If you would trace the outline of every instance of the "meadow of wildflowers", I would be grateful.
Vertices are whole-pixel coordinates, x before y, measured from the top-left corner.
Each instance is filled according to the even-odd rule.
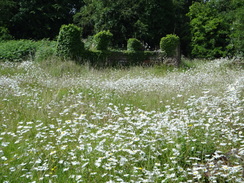
[[[197,64],[195,68],[186,70],[178,69],[160,74],[160,68],[146,68],[136,67],[118,70],[114,69],[95,70],[85,66],[79,66],[72,62],[64,62],[52,61],[40,63],[28,61],[18,63],[0,62],[0,181],[5,183],[26,182],[34,183],[41,182],[87,182],[108,183],[119,182],[123,183],[160,182],[172,183],[203,182],[217,183],[228,182],[233,183],[244,182],[244,74],[243,69],[236,67],[228,67],[231,61],[226,59],[219,59],[214,61]]]

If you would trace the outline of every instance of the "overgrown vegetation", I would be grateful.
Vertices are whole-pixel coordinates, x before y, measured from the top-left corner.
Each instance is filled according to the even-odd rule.
[[[29,40],[21,40],[15,41],[17,40],[10,40],[12,41],[0,42],[0,59],[3,60],[17,61],[26,60],[33,57],[35,53],[38,46],[37,42],[36,42]]]
[[[112,47],[125,50],[128,38],[135,38],[143,42],[149,50],[153,50],[158,49],[159,40],[169,34],[174,34],[180,37],[182,45],[181,49],[183,54],[188,57],[201,58],[232,57],[243,56],[244,48],[243,34],[244,30],[243,22],[244,6],[243,0],[213,0],[209,1],[203,0],[140,0],[120,0],[114,1],[88,0],[84,1],[76,0],[69,0],[44,2],[23,0],[19,1],[11,0],[5,0],[0,2],[0,37],[4,35],[5,39],[13,38],[11,39],[26,39],[39,40],[45,38],[51,39],[56,39],[61,25],[75,24],[82,29],[82,38],[86,39],[93,35],[105,30],[110,30],[113,35],[111,39]]]
[[[4,27],[0,27],[0,42],[3,41],[7,40],[11,40],[12,38],[12,37],[9,33],[8,29]]]
[[[101,67],[103,68],[113,66],[120,66],[141,65],[145,61],[150,61],[150,58],[159,59],[158,63],[163,63],[165,52],[138,51],[134,51],[106,50],[98,50],[92,49],[90,50],[84,49],[84,44],[79,40],[74,39],[74,43],[71,38],[76,36],[69,34],[65,33],[65,35],[69,35],[67,39],[58,40],[58,42],[54,41],[45,40],[37,41],[21,40],[17,40],[5,41],[0,43],[0,60],[3,61],[25,61],[23,60],[44,61],[50,59],[60,59],[56,56],[66,60],[71,59],[81,64],[87,63],[94,67]],[[78,49],[77,44],[80,44],[80,49]],[[63,34],[64,30],[62,29],[61,33]],[[61,42],[66,42],[62,45]],[[62,38],[64,36],[58,36]],[[121,63],[121,60],[125,62]]]
[[[103,183],[122,182],[154,182],[177,183],[188,182],[211,183],[244,183],[244,135],[243,131],[244,101],[243,19],[244,7],[243,0],[186,0],[119,0],[115,1],[101,0],[30,1],[0,0],[0,182],[6,183],[13,182],[99,182]],[[173,63],[180,54],[173,58],[180,39],[183,54],[191,57],[202,58],[201,60],[189,60],[182,56],[182,63],[176,62],[178,67],[166,65],[165,56]],[[228,57],[233,59],[222,58],[208,61],[218,57]],[[143,50],[142,43],[147,50]]]
[[[187,67],[176,68],[161,66],[157,66],[145,68],[136,66],[122,69],[108,68],[101,70],[97,70],[86,65],[80,65],[72,61],[63,61],[56,58],[48,59],[41,62],[0,62],[0,147],[0,182],[72,182],[172,182],[176,183],[193,181],[201,183],[210,182],[232,182],[239,183],[243,182],[243,163],[244,149],[243,120],[244,72],[239,66],[228,67],[234,61],[225,59],[210,61],[197,60],[191,61],[182,59]]]
[[[77,59],[82,56],[82,52],[84,52],[84,44],[81,40],[81,36],[80,38],[81,33],[81,29],[78,27],[72,24],[68,24],[70,25],[63,25],[60,30],[57,42],[57,55],[66,59]]]
[[[40,61],[45,60],[51,57],[56,55],[56,43],[55,41],[43,40],[39,41],[23,40],[8,40],[10,41],[6,41],[0,42],[0,60],[3,61],[12,61],[16,62],[28,60],[35,60]]]
[[[205,4],[201,3],[196,3],[191,6],[188,14],[191,19],[192,33],[192,55],[199,58],[212,58],[221,57],[226,57],[229,51],[227,47],[230,42],[229,36],[230,34],[229,29],[225,26],[229,26],[229,25],[223,16],[219,17],[218,14],[219,14],[218,10],[213,8],[213,5],[209,3]]]
[[[130,51],[134,52],[139,51],[143,51],[143,45],[142,44],[138,39],[134,38],[130,38],[129,40],[128,38],[127,45],[127,50]]]
[[[165,52],[168,57],[171,57],[176,55],[177,49],[180,45],[180,41],[179,37],[175,35],[169,34],[170,35],[166,35],[166,37],[161,38],[160,43],[160,49]]]
[[[244,31],[243,22],[241,16],[244,13],[243,8],[244,4],[243,1],[219,0],[221,1],[210,1],[205,3],[197,2],[192,5],[188,14],[191,20],[190,22],[192,38],[191,41],[192,50],[191,52],[194,57],[203,58],[210,58],[210,59],[229,56],[243,56],[244,48],[243,34],[239,33]]]
[[[57,54],[57,43],[56,41],[42,40],[40,41],[38,41],[38,47],[35,53],[35,55],[34,60],[37,61],[43,61],[53,58],[51,57],[55,57]]]
[[[108,50],[108,47],[111,42],[111,40],[113,36],[112,32],[111,34],[109,30],[105,31],[102,31],[98,33],[94,36],[94,41],[96,46],[94,47],[98,50],[104,51]]]

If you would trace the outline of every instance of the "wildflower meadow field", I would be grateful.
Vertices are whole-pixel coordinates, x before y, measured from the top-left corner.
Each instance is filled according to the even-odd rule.
[[[188,182],[211,183],[244,183],[244,75],[243,68],[232,65],[232,60],[224,59],[209,61],[188,61],[189,67],[174,68],[161,66],[145,67],[134,67],[118,69],[114,68],[98,69],[91,68],[87,65],[79,65],[70,61],[59,61],[55,58],[47,61],[37,62],[28,61],[20,62],[0,62],[0,182],[7,183],[76,183],[80,182],[89,183],[178,183]]]

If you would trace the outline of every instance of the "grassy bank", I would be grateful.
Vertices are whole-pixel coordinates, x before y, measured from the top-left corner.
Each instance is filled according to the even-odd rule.
[[[167,69],[163,66],[158,66],[146,68],[136,67],[121,69],[113,69],[95,70],[86,65],[78,65],[70,61],[63,62],[54,58],[40,62],[32,62],[28,61],[16,63],[4,62],[0,63],[0,175],[0,182],[127,182],[234,182],[243,182],[243,163],[244,149],[243,114],[244,78],[243,69],[236,67],[230,67],[231,61],[224,59],[216,60],[209,62],[200,62],[188,63],[192,68]]]

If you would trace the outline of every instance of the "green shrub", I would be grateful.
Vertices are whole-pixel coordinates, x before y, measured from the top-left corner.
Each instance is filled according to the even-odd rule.
[[[35,52],[38,46],[37,42],[36,42],[29,40],[12,40],[10,41],[1,42],[0,45],[0,60],[19,61],[20,61],[33,58],[35,54]]]
[[[127,45],[127,50],[130,51],[142,51],[143,49],[143,45],[142,44],[138,39],[134,38],[130,38],[129,40],[128,38]]]
[[[81,30],[80,28],[72,24],[68,24],[70,25],[63,25],[60,30],[58,37],[57,44],[57,55],[64,58],[72,59],[76,59],[80,57],[82,52],[84,51],[84,44],[81,40],[80,38]]]
[[[5,40],[9,40],[13,38],[12,37],[9,33],[8,29],[4,27],[0,27],[0,42]]]
[[[160,43],[160,49],[163,51],[165,51],[168,57],[175,56],[176,52],[176,49],[180,42],[180,40],[178,36],[171,34],[167,35],[166,36],[166,37],[161,38]]]
[[[103,51],[108,49],[108,46],[110,42],[113,35],[109,30],[107,31],[102,31],[98,33],[94,36],[94,40],[96,45],[96,49],[99,50]]]

